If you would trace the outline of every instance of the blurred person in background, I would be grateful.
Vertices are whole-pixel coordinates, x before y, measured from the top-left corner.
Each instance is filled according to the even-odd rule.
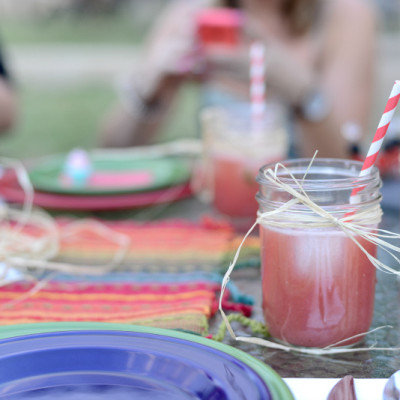
[[[292,156],[312,156],[317,149],[319,157],[334,157],[345,158],[349,156],[349,145],[341,130],[347,122],[357,123],[362,133],[367,131],[374,87],[376,26],[375,9],[365,0],[246,0],[217,2],[210,0],[173,0],[157,20],[145,46],[136,71],[126,82],[120,82],[120,102],[103,121],[100,134],[100,146],[113,147],[124,147],[151,143],[165,120],[181,85],[190,78],[197,77],[209,99],[217,97],[249,101],[249,44],[256,39],[265,43],[266,77],[267,97],[280,99],[287,107],[292,135]],[[243,41],[234,52],[209,52],[204,48],[200,53],[196,33],[196,15],[205,8],[214,6],[237,7],[243,11]]]
[[[2,133],[10,131],[13,127],[16,121],[17,107],[17,102],[15,90],[14,90],[9,71],[6,66],[6,64],[2,53],[0,50],[0,132]]]

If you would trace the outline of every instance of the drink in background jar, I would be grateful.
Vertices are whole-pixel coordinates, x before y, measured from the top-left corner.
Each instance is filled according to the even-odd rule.
[[[204,110],[201,116],[208,186],[213,207],[220,213],[231,218],[233,222],[246,228],[249,224],[255,220],[258,207],[255,197],[258,189],[256,178],[259,169],[262,165],[284,159],[287,153],[287,134],[283,109],[278,103],[267,103],[265,114],[262,120],[257,122],[256,129],[253,125],[249,103],[241,103],[222,107],[213,107]]]
[[[262,221],[260,225],[262,269],[262,289],[264,318],[272,336],[283,342],[298,346],[315,347],[324,347],[343,341],[340,345],[349,345],[360,341],[362,337],[346,339],[367,332],[371,324],[373,315],[376,277],[376,269],[352,239],[336,226],[321,227],[309,222],[316,214],[304,205],[297,204],[294,208],[281,214],[275,218],[276,223]],[[310,162],[309,159],[287,161],[284,164],[302,184],[303,188],[313,201],[335,217],[340,218],[348,214],[350,209],[356,212],[367,212],[361,224],[371,231],[377,227],[380,213],[376,214],[381,198],[380,192],[381,182],[377,168],[368,176],[358,179],[362,163],[357,161],[325,159],[315,159],[303,182],[302,179]],[[270,166],[266,166],[261,169],[257,179],[261,187],[257,196],[260,212],[273,211],[292,198],[288,193],[267,181],[263,172]],[[358,236],[354,236],[369,254],[376,256],[376,246]],[[354,185],[366,186],[359,194],[359,202],[350,204],[349,199]],[[292,178],[282,169],[280,178],[290,185],[298,189]],[[371,210],[371,220],[367,219]]]

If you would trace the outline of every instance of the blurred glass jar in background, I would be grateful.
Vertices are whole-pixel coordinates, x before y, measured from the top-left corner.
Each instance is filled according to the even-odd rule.
[[[288,136],[284,108],[277,103],[267,102],[263,118],[257,120],[255,125],[251,115],[251,105],[247,103],[239,103],[205,108],[200,115],[201,128],[204,148],[203,161],[203,169],[206,181],[205,188],[208,199],[218,213],[228,217],[239,230],[247,229],[255,219],[258,207],[255,197],[258,189],[258,185],[255,179],[260,168],[265,164],[279,161],[287,158],[288,142]]]

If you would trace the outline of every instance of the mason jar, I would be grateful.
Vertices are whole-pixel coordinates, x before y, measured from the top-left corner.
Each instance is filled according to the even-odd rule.
[[[273,337],[282,342],[297,346],[316,347],[351,345],[360,341],[370,327],[373,315],[376,278],[376,269],[360,246],[372,256],[376,256],[376,245],[360,235],[364,232],[373,232],[378,226],[382,213],[380,206],[381,198],[381,180],[376,166],[367,176],[360,177],[362,162],[348,160],[315,158],[311,163],[311,159],[297,159],[286,161],[277,170],[273,164],[262,166],[257,177],[259,188],[257,199],[259,206],[262,277],[262,304],[265,321]],[[295,201],[297,197],[291,190],[301,194],[301,199]],[[275,171],[275,178],[271,179],[271,171]]]
[[[281,105],[270,101],[266,103],[264,116],[255,124],[251,117],[251,103],[235,103],[227,105],[205,108],[200,117],[204,147],[205,162],[207,170],[207,187],[211,204],[218,213],[229,218],[235,226],[245,226],[247,231],[248,226],[256,217],[258,206],[255,196],[258,189],[256,178],[259,168],[264,164],[283,160],[287,157],[288,139],[284,110]]]

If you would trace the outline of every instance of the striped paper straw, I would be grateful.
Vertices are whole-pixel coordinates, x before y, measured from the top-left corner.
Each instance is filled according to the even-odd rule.
[[[255,126],[263,120],[265,113],[265,49],[263,43],[256,41],[251,44],[250,49],[250,91],[251,113],[252,121]]]
[[[374,166],[376,160],[382,145],[385,136],[396,109],[400,96],[400,81],[396,80],[394,84],[385,108],[377,129],[360,172],[359,177],[365,176],[369,174]],[[351,194],[350,201],[352,204],[352,198],[358,194],[365,187],[357,187],[359,188],[354,188]]]

